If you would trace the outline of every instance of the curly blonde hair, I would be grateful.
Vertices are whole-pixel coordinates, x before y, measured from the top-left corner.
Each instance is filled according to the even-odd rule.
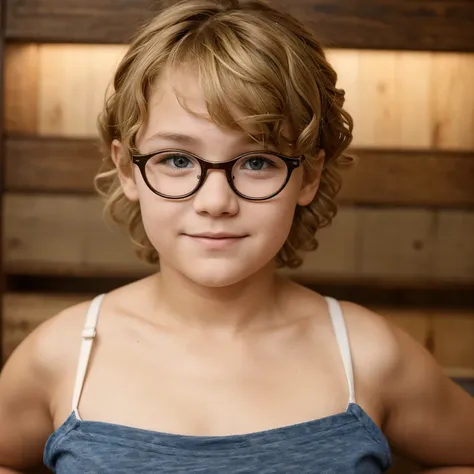
[[[353,119],[344,109],[344,91],[336,87],[337,75],[327,60],[321,45],[309,30],[293,17],[277,10],[259,0],[185,0],[164,7],[135,37],[114,76],[113,91],[108,97],[98,122],[104,156],[102,168],[95,179],[96,190],[106,199],[105,211],[113,220],[127,228],[139,257],[149,263],[159,263],[159,255],[147,237],[142,221],[139,204],[128,200],[122,191],[117,170],[111,156],[111,142],[118,138],[127,152],[121,158],[125,167],[131,167],[131,154],[136,152],[135,141],[138,132],[147,120],[147,98],[165,69],[191,65],[198,73],[208,107],[209,118],[217,124],[249,133],[261,142],[291,147],[296,156],[305,156],[304,169],[306,173],[316,166],[315,158],[321,148],[325,151],[325,160],[318,191],[313,201],[306,207],[297,206],[289,236],[276,257],[277,266],[294,268],[302,264],[301,252],[317,249],[316,230],[330,224],[337,211],[335,199],[341,185],[339,170],[354,161],[345,151],[352,140]],[[235,110],[243,111],[246,118],[236,117]]]

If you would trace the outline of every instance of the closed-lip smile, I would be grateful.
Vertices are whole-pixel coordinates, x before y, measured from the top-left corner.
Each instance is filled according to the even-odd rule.
[[[193,237],[207,239],[233,239],[246,237],[246,235],[230,234],[232,233],[220,232],[214,233],[208,232],[203,233],[189,234],[184,234]]]

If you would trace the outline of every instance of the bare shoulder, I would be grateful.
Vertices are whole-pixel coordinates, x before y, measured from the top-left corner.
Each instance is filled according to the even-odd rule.
[[[402,355],[402,342],[403,336],[400,330],[396,327],[386,318],[369,309],[354,303],[343,301],[341,305],[346,323],[355,365],[359,365],[362,373],[368,374],[367,376],[379,378],[391,372],[398,364]]]
[[[49,378],[59,375],[77,351],[80,344],[81,331],[90,301],[86,301],[67,308],[43,322],[23,340],[6,363],[5,370],[11,365],[20,365],[29,367],[38,374],[43,374]]]
[[[41,464],[43,448],[48,436],[55,430],[51,408],[56,388],[67,371],[72,369],[80,343],[80,329],[89,303],[85,302],[65,310],[43,323],[20,344],[7,361],[0,375],[0,465],[23,470]],[[28,450],[23,449],[26,444]]]
[[[72,362],[75,368],[81,343],[81,336],[87,313],[93,300],[85,296],[84,301],[66,308],[55,315],[53,315],[40,325],[25,338],[11,357],[12,362],[19,359],[27,359],[34,363],[36,369],[42,368],[53,374],[57,372],[60,373],[69,368]],[[138,306],[143,299],[144,287],[148,279],[143,279],[118,288],[106,294],[100,309],[101,313],[99,324],[106,320],[113,319],[117,321],[122,314],[129,312],[131,308]]]
[[[442,372],[436,362],[426,349],[407,333],[393,324],[385,317],[357,304],[349,302],[341,302],[347,326],[355,365],[361,378],[382,387],[388,387],[393,390],[394,381],[398,384],[403,381],[410,382],[415,378],[418,386],[423,377],[433,376],[433,372]],[[423,370],[430,367],[431,371]]]
[[[350,342],[356,388],[356,394],[358,401],[367,400],[369,404],[375,408],[382,420],[386,418],[388,410],[383,393],[383,388],[400,365],[403,357],[403,341],[404,336],[398,328],[391,324],[388,319],[360,305],[350,302],[342,301],[341,304]]]
[[[345,314],[353,356],[356,376],[356,390],[371,394],[368,397],[379,402],[383,416],[383,429],[392,446],[414,460],[424,465],[474,465],[474,400],[456,384],[448,378],[434,358],[423,346],[402,330],[394,326],[385,318],[367,309],[352,303],[343,302],[342,307]]]
[[[347,324],[354,360],[359,369],[360,374],[372,381],[377,381],[386,392],[388,387],[393,395],[402,389],[406,395],[407,387],[418,387],[432,383],[433,379],[438,379],[442,374],[442,370],[428,351],[412,337],[404,331],[391,323],[388,319],[366,308],[350,302],[343,302],[342,306]]]
[[[59,362],[54,362],[60,357],[67,360],[69,352],[74,351],[75,346],[80,347],[81,332],[85,322],[85,318],[91,302],[89,299],[67,308],[47,320],[34,331],[31,336],[31,345],[42,362],[54,368]]]

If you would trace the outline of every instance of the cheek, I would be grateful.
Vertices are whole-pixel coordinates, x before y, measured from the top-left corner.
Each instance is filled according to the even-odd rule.
[[[270,204],[266,218],[262,217],[261,221],[263,226],[264,221],[267,229],[266,233],[271,234],[271,238],[275,241],[275,245],[279,250],[283,245],[287,239],[291,229],[293,222],[301,186],[300,180],[294,179],[275,200],[268,203]]]
[[[177,227],[178,215],[181,215],[180,209],[182,203],[164,200],[147,189],[138,186],[139,203],[143,225],[148,238],[159,253],[162,248],[167,246],[167,242],[171,240],[174,233]]]
[[[278,251],[285,242],[287,238],[292,225],[296,204],[293,196],[282,193],[273,200],[261,203],[246,203],[247,209],[242,209],[242,215],[244,220],[249,226],[249,233],[253,232],[258,236],[265,241],[264,245],[274,250]]]

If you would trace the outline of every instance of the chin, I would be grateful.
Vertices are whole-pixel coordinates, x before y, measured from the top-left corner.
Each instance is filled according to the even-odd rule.
[[[205,262],[197,262],[190,268],[188,265],[180,270],[184,275],[195,283],[201,286],[211,288],[222,288],[231,286],[241,282],[255,273],[261,268],[258,267],[254,268],[250,268],[249,262],[242,261],[216,260],[209,260]]]

